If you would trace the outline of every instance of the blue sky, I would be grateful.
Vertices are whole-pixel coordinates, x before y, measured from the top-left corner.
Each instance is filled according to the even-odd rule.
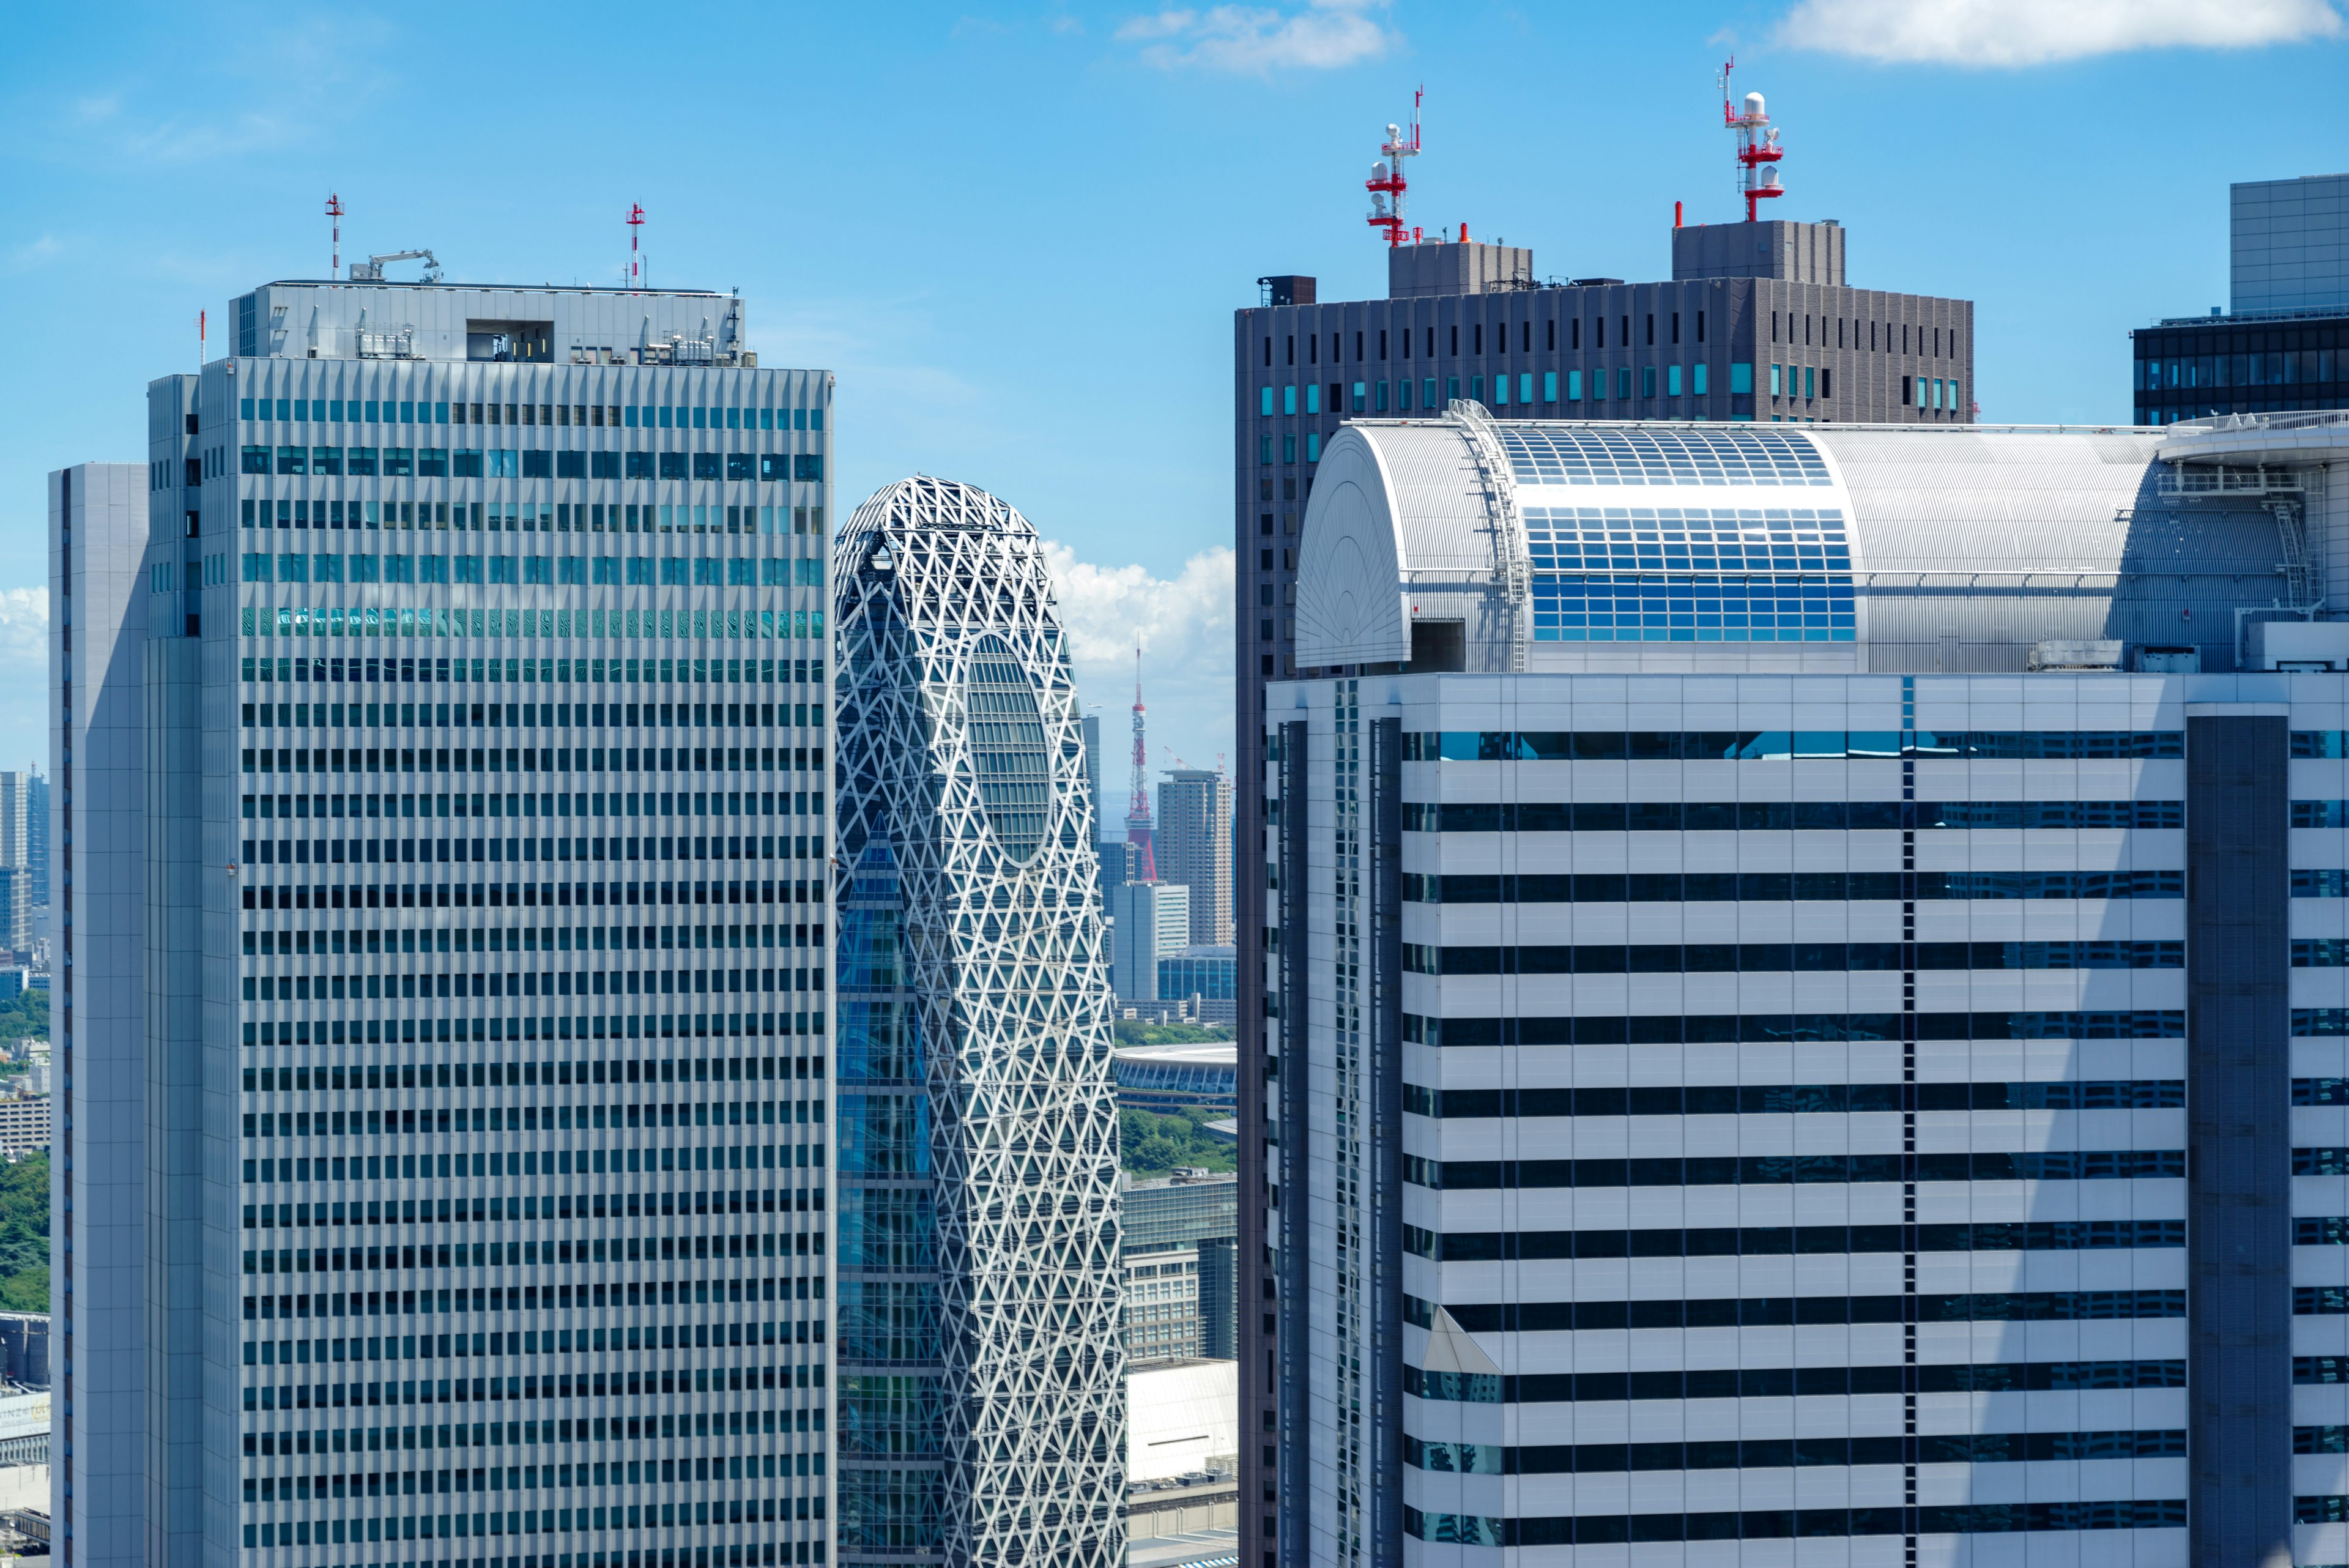
[[[612,283],[625,259],[626,207],[643,203],[652,283],[742,289],[763,361],[835,369],[842,502],[915,469],[979,483],[1018,505],[1060,546],[1088,696],[1122,734],[1133,634],[1147,640],[1154,745],[1200,764],[1229,748],[1230,315],[1272,271],[1318,274],[1323,299],[1374,295],[1384,280],[1361,186],[1383,127],[1424,83],[1426,151],[1414,168],[1413,217],[1532,246],[1541,275],[1665,276],[1672,202],[1699,222],[1735,213],[1713,73],[1734,50],[1739,90],[1764,90],[1787,149],[1781,216],[1842,220],[1854,283],[1976,299],[1979,400],[1986,420],[2125,421],[2129,328],[2224,302],[2228,182],[2349,168],[2335,106],[2349,33],[2332,0],[1807,0],[1622,7],[1340,3],[968,5],[132,5],[19,8],[0,68],[0,158],[13,220],[0,244],[16,341],[0,415],[0,764],[39,753],[43,472],[69,461],[142,459],[144,382],[196,362],[194,318],[259,280],[325,272],[328,190],[345,201],[344,256],[428,244],[464,281]]]

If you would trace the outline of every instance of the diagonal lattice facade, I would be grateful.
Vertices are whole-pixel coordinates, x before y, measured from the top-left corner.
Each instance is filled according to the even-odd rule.
[[[859,508],[835,545],[840,847],[851,872],[841,953],[841,1560],[1115,1568],[1123,1561],[1124,1415],[1114,1096],[1110,1070],[1110,1004],[1080,714],[1040,540],[1016,510],[972,486],[918,477],[885,487]]]

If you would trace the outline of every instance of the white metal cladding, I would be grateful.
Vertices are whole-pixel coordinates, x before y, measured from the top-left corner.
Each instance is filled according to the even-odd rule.
[[[1986,431],[1971,428],[1599,426],[1526,421],[1498,426],[1519,508],[1837,508],[1842,512],[1853,565],[1862,667],[1880,670],[2022,670],[2038,640],[2116,639],[2128,645],[2198,645],[2206,670],[2233,668],[2236,610],[2270,608],[2282,597],[2277,524],[2257,497],[2159,495],[2156,434],[2124,431]],[[1470,670],[1511,669],[1508,652],[1489,641],[1511,634],[1500,597],[1502,532],[1495,504],[1458,426],[1434,421],[1352,423],[1329,443],[1307,513],[1299,579],[1298,663],[1304,668],[1409,659],[1412,619],[1465,620]],[[1684,638],[1631,639],[1626,653],[1659,652]]]
[[[941,1321],[937,1357],[946,1479],[937,1549],[947,1562],[1116,1568],[1124,1561],[1124,1372],[1110,1002],[1079,710],[1042,547],[1031,525],[1009,505],[976,487],[917,477],[876,492],[841,531],[834,556],[839,646],[840,817],[843,864],[885,831],[903,879],[906,977],[927,1051],[926,1077]],[[1011,671],[1030,687],[1046,783],[1040,837],[1023,822],[1006,843],[988,801],[982,758],[1004,756],[1003,737],[978,735],[969,695],[1004,688]]]

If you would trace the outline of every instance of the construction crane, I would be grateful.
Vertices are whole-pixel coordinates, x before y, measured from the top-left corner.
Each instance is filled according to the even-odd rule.
[[[440,265],[429,249],[417,249],[388,254],[372,255],[363,262],[355,260],[350,265],[350,280],[384,282],[384,268],[387,264],[419,258],[426,264],[421,281],[425,283],[438,283],[440,279]]]

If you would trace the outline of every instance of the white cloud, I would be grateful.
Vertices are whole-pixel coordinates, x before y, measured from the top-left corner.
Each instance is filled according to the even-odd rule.
[[[1139,564],[1108,567],[1080,561],[1069,546],[1047,541],[1046,548],[1057,590],[1061,619],[1070,634],[1080,696],[1102,722],[1103,815],[1112,835],[1125,810],[1130,763],[1130,710],[1136,642],[1141,644],[1152,780],[1178,756],[1195,766],[1211,766],[1233,748],[1233,607],[1235,560],[1231,548],[1220,546],[1193,556],[1171,580],[1155,576]]]
[[[2344,19],[2333,0],[1801,0],[1778,26],[1777,39],[1785,44],[1890,64],[1928,62],[1986,67],[2029,67],[2116,53],[2167,47],[2248,48],[2344,35]]]
[[[48,666],[48,595],[45,588],[0,589],[0,768],[20,768],[34,761],[48,772],[47,713]]]
[[[1132,19],[1118,29],[1118,39],[1146,44],[1140,53],[1144,61],[1165,69],[1191,66],[1259,76],[1278,68],[1330,69],[1381,57],[1399,37],[1367,13],[1384,10],[1384,0],[1309,0],[1305,9],[1291,11],[1232,5],[1216,5],[1203,10],[1172,9]]]

